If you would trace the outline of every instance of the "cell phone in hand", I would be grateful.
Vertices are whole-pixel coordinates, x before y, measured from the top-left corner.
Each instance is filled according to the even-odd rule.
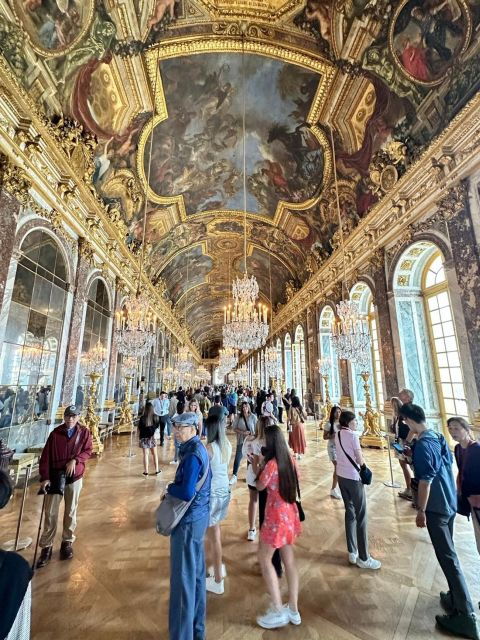
[[[397,453],[402,454],[404,454],[404,446],[400,444],[396,443],[392,445],[394,446],[393,447]]]

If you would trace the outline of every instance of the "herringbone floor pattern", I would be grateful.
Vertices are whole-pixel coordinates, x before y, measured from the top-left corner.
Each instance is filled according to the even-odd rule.
[[[331,468],[323,441],[316,442],[314,427],[309,426],[307,456],[300,463],[303,502],[307,517],[296,551],[300,575],[300,610],[304,621],[300,627],[289,627],[276,631],[265,631],[255,626],[255,617],[268,603],[256,558],[256,543],[246,542],[248,491],[244,482],[244,469],[234,490],[228,519],[222,528],[228,577],[224,596],[208,595],[208,638],[218,640],[269,640],[275,638],[283,640],[422,640],[446,637],[434,628],[434,615],[440,612],[438,594],[445,584],[426,531],[416,529],[411,505],[396,497],[396,490],[385,487],[382,482],[389,477],[387,452],[366,450],[366,457],[374,472],[374,483],[368,488],[370,545],[371,553],[384,563],[379,572],[363,572],[347,564],[343,525],[343,503],[329,498]],[[108,441],[102,459],[90,461],[80,502],[75,558],[69,563],[58,560],[59,539],[51,564],[35,574],[33,586],[32,640],[166,640],[169,585],[169,540],[159,536],[153,530],[153,514],[162,488],[173,476],[175,467],[167,465],[172,456],[171,440],[160,450],[163,472],[160,478],[142,476],[141,451],[136,449],[136,458],[126,458],[129,437],[123,436]],[[459,516],[456,528],[456,543],[475,603],[480,599],[480,558],[477,553],[471,524]],[[34,483],[29,491],[21,536],[36,536],[40,504]],[[14,537],[21,492],[17,490],[15,498],[0,515],[0,541]],[[402,480],[400,471],[394,459],[394,471],[397,481]],[[34,554],[31,547],[22,553],[30,560]]]

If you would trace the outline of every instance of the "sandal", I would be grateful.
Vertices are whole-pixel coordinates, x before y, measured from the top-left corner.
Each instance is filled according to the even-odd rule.
[[[144,470],[143,474],[144,476],[148,476],[148,472],[145,472]]]
[[[155,475],[157,475],[161,473],[161,470],[159,470],[155,472]]]

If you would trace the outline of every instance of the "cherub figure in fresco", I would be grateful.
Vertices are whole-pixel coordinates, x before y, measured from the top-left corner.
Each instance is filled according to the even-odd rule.
[[[157,0],[154,10],[153,14],[148,23],[149,28],[153,27],[161,21],[168,9],[170,17],[173,21],[174,17],[174,10],[175,4],[180,0]]]
[[[305,16],[309,22],[317,22],[320,33],[325,40],[330,43],[332,39],[331,28],[331,6],[323,0],[308,0],[305,9]]]

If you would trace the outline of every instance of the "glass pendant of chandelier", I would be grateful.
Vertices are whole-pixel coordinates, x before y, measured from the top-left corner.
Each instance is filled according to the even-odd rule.
[[[279,360],[277,348],[272,344],[265,349],[265,369],[268,377],[279,382],[283,379],[283,369]],[[271,266],[271,246],[269,246],[269,285],[270,303],[272,308],[271,315],[272,326],[273,324],[273,306],[272,289]]]
[[[180,346],[178,353],[176,367],[181,376],[185,376],[190,374],[194,367],[194,365],[190,351],[187,346]]]
[[[338,319],[333,319],[330,338],[338,359],[349,360],[362,366],[369,352],[371,340],[366,319],[359,312],[358,305],[349,299],[348,293],[336,306]],[[332,151],[338,223],[342,251],[343,269],[342,294],[346,288],[346,268],[344,240],[339,198],[333,129],[330,128]]]
[[[237,366],[238,360],[237,354],[234,348],[228,346],[219,350],[219,368],[225,373],[229,372]]]
[[[246,158],[246,98],[244,50],[242,50],[242,77],[243,99],[242,124],[243,152],[243,202],[244,224],[244,271],[243,278],[237,277],[232,286],[233,304],[224,309],[223,341],[225,347],[229,347],[246,352],[257,349],[264,345],[269,331],[266,307],[257,302],[259,291],[258,283],[254,275],[249,277],[247,271],[247,221]]]

